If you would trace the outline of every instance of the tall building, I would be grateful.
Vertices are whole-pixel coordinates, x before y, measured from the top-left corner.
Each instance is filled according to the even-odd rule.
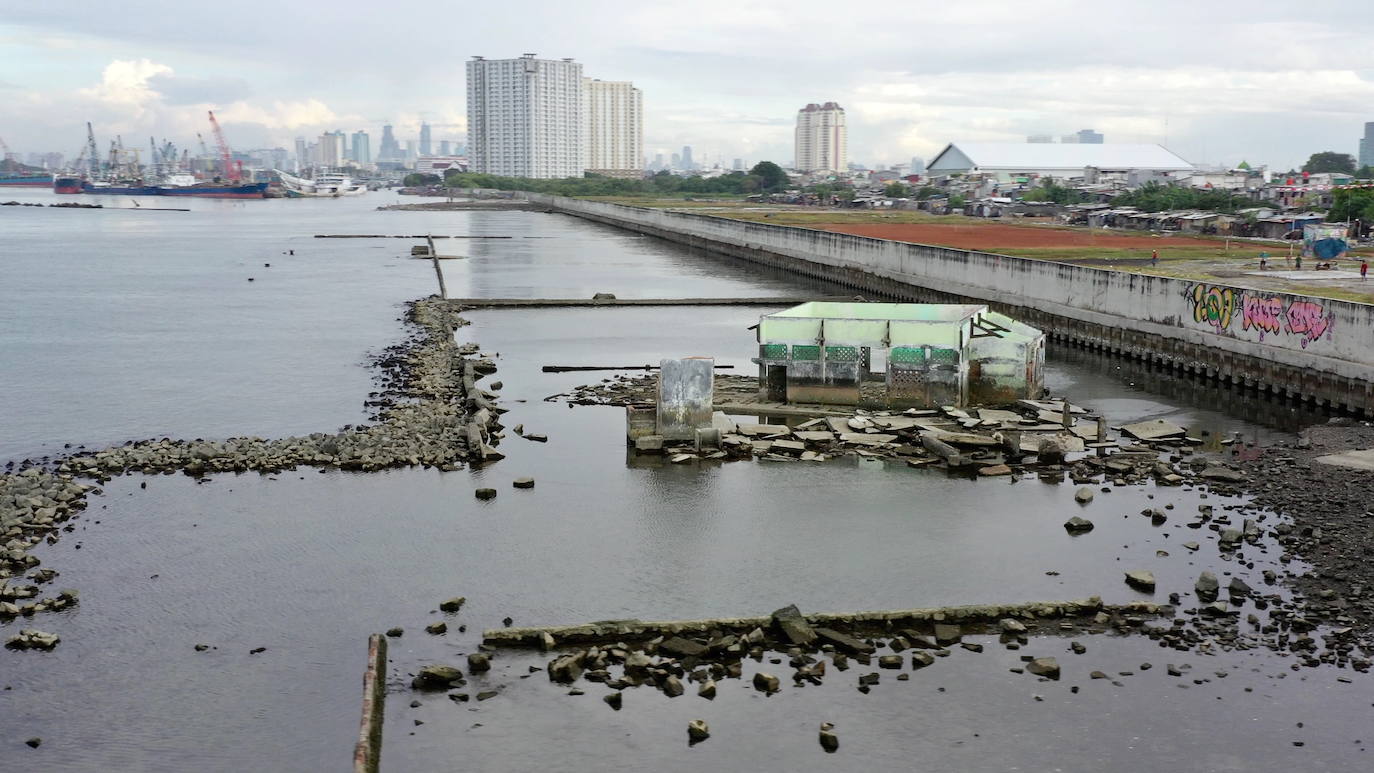
[[[352,138],[351,159],[360,164],[368,164],[372,162],[372,158],[370,146],[370,138],[367,132],[362,129],[353,133]]]
[[[734,158],[732,166],[732,171],[745,171],[744,162],[742,158]]]
[[[925,161],[919,157],[912,157],[909,168],[909,173],[915,175],[923,175],[926,171]]]
[[[681,167],[684,171],[693,171],[696,167],[692,155],[692,150],[691,146],[684,146],[680,157]]]
[[[622,81],[606,81],[584,78],[582,93],[582,131],[586,147],[585,164],[589,172],[611,177],[638,178],[642,176],[643,138],[642,92],[631,83]]]
[[[452,143],[448,140],[441,140],[439,143],[439,155],[444,156],[452,155],[451,148]]]
[[[847,130],[844,111],[836,102],[826,102],[822,106],[812,102],[798,112],[795,133],[795,168],[803,172],[827,172],[842,171],[847,168]]]
[[[402,159],[403,155],[400,146],[395,138],[392,125],[383,125],[383,132],[377,157],[378,161],[398,161]]]
[[[340,130],[336,132],[327,132],[321,135],[316,146],[316,156],[315,161],[318,165],[328,167],[340,167],[345,159],[344,136]]]
[[[419,151],[420,155],[427,156],[432,155],[431,127],[428,123],[422,122],[420,129],[419,142]]]
[[[1070,135],[1064,135],[1061,139],[1061,143],[1070,144],[1104,144],[1104,135],[1091,129],[1084,129]]]
[[[419,158],[418,146],[416,140],[406,140],[403,156],[404,161],[407,167],[412,167]]]
[[[1357,169],[1367,166],[1374,166],[1374,122],[1366,122],[1364,125],[1364,135],[1359,142],[1359,149],[1357,161]]]
[[[295,170],[300,171],[311,164],[311,160],[305,138],[298,136],[295,140]]]
[[[471,170],[478,173],[531,178],[580,177],[586,168],[586,144],[582,135],[582,66],[571,59],[553,60],[537,59],[535,54],[525,54],[516,59],[492,60],[475,57],[467,63],[467,105],[468,135],[467,152]]]

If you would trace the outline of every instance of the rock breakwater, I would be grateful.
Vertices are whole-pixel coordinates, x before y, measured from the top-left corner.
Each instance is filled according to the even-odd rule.
[[[500,408],[495,405],[495,395],[481,390],[475,381],[497,370],[493,362],[480,356],[476,343],[457,344],[454,331],[467,324],[447,303],[431,298],[411,302],[405,318],[411,329],[405,342],[389,348],[375,361],[382,390],[373,393],[367,403],[374,411],[371,424],[344,427],[341,431],[273,439],[238,437],[221,440],[148,439],[96,451],[80,451],[54,459],[11,464],[0,477],[0,620],[66,607],[76,601],[75,590],[45,598],[39,586],[57,576],[55,570],[39,568],[40,560],[29,551],[43,541],[55,543],[71,518],[86,507],[87,497],[101,492],[96,484],[123,474],[180,471],[196,477],[219,472],[276,472],[303,466],[361,471],[420,465],[447,470],[457,469],[470,459],[489,461],[501,458],[497,450]]]

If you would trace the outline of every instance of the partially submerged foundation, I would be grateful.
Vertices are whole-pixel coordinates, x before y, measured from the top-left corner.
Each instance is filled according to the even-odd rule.
[[[910,408],[1002,403],[1038,398],[1043,390],[1044,335],[1038,330],[978,304],[841,303],[815,301],[763,316],[758,327],[760,397],[775,401]]]

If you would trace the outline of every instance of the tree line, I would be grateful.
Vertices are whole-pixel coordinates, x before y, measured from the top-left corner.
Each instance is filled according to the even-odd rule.
[[[414,174],[405,176],[403,183],[408,186],[442,185],[451,188],[485,188],[525,191],[567,196],[665,196],[698,194],[709,195],[743,195],[780,192],[788,187],[788,176],[776,163],[764,161],[757,164],[747,172],[733,172],[713,177],[690,176],[682,177],[664,171],[642,178],[629,179],[609,177],[588,173],[582,177],[543,179],[505,177],[485,174],[449,171],[442,180],[436,175]]]

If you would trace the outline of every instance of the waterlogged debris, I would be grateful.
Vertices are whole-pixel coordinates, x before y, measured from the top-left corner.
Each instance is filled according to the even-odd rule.
[[[60,641],[60,637],[55,634],[49,633],[36,629],[21,629],[19,633],[6,640],[6,647],[18,650],[38,649],[47,651],[55,648]]]
[[[829,722],[824,722],[820,724],[818,739],[821,746],[827,753],[833,753],[837,751],[839,744],[837,736],[833,731],[834,725]]]
[[[1186,429],[1163,419],[1159,419],[1122,426],[1120,431],[1143,441],[1182,438],[1186,433]]]

